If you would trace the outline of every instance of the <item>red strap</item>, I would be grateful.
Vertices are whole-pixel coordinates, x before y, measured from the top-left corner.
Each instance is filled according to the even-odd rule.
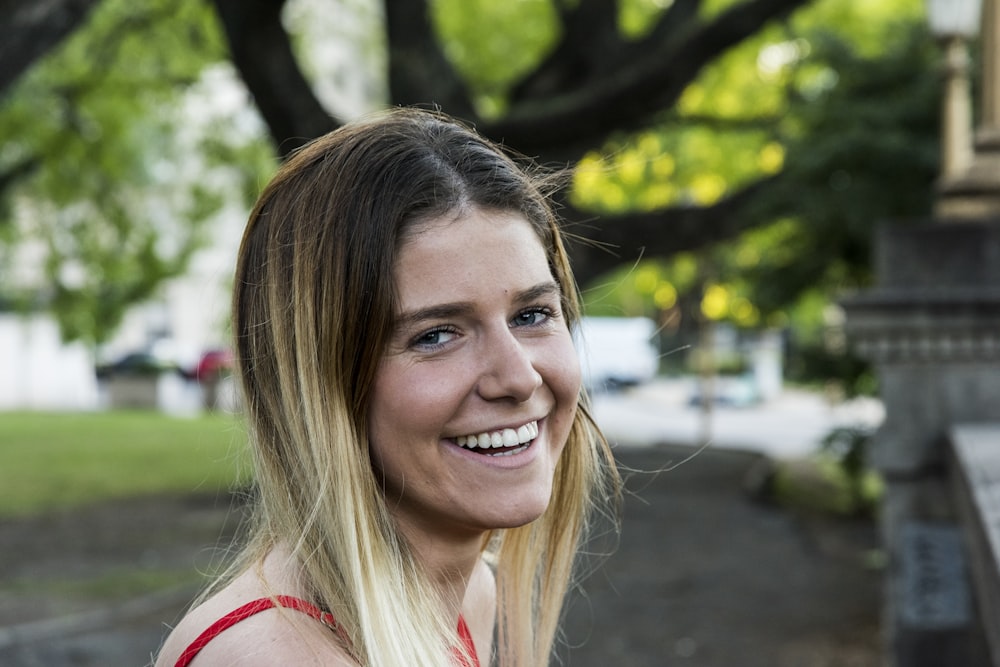
[[[261,598],[250,602],[225,615],[211,625],[196,638],[182,653],[175,664],[175,667],[187,667],[198,653],[213,639],[227,629],[253,615],[276,607],[287,608],[302,612],[318,620],[339,633],[342,632],[333,615],[320,609],[310,602],[292,596],[280,595],[273,598]],[[470,631],[463,617],[459,616],[458,635],[472,660],[471,666],[460,651],[455,651],[455,659],[458,667],[480,667],[480,665]]]
[[[253,615],[277,607],[289,608],[305,613],[339,632],[339,628],[332,614],[323,611],[307,601],[291,596],[280,595],[273,598],[261,598],[250,602],[225,615],[211,625],[194,640],[179,657],[174,667],[187,667],[196,655],[213,639],[227,629]]]
[[[471,633],[464,618],[460,614],[458,625],[458,634],[468,655],[472,661],[471,665],[465,658],[465,654],[459,651],[454,651],[454,657],[457,667],[480,667],[480,664]]]

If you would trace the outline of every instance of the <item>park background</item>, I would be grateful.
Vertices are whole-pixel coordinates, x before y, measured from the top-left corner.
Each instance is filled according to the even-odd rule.
[[[594,577],[597,606],[611,614],[594,633],[571,623],[573,665],[631,656],[633,664],[875,665],[880,655],[879,584],[885,561],[874,520],[882,484],[861,457],[883,415],[876,373],[850,347],[841,300],[874,285],[873,244],[880,224],[918,225],[931,217],[941,168],[942,53],[919,0],[626,0],[410,1],[62,0],[42,4],[16,1],[0,25],[0,454],[0,533],[3,537],[0,648],[16,664],[107,664],[110,632],[139,617],[147,624],[116,638],[122,649],[149,653],[217,555],[240,511],[228,494],[247,482],[236,398],[197,371],[206,355],[226,351],[229,274],[249,206],[284,154],[338,124],[388,104],[433,104],[476,125],[483,133],[551,168],[572,167],[572,180],[556,203],[574,240],[570,249],[589,316],[652,322],[658,363],[653,378],[608,377],[595,384],[595,408],[625,466],[636,471],[628,505],[620,549]],[[152,399],[137,409],[137,396],[152,386]],[[768,610],[783,609],[784,623],[767,617]]]

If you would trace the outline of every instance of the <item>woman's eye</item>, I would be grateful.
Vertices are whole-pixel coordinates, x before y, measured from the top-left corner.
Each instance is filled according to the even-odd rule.
[[[413,341],[413,346],[421,348],[435,348],[445,344],[454,338],[456,333],[448,329],[435,329],[419,335]]]
[[[544,322],[553,315],[548,308],[537,307],[525,310],[516,315],[512,322],[513,326],[536,326]]]

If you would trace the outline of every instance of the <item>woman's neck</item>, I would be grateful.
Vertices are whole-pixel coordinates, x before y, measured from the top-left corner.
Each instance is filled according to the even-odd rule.
[[[404,534],[417,560],[427,574],[430,582],[437,590],[447,613],[457,619],[461,612],[468,584],[481,557],[483,548],[483,536],[470,533],[459,535],[439,535],[429,536],[425,531],[412,535],[403,529]]]

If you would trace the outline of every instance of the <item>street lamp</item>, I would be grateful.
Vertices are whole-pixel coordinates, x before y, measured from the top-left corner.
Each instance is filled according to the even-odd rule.
[[[978,33],[981,16],[981,0],[927,0],[927,14],[931,32],[941,38],[957,38],[970,39]]]
[[[969,74],[970,64],[967,42],[977,34],[982,13],[981,0],[927,0],[927,15],[931,33],[942,42],[945,52],[945,83],[942,104],[941,158],[941,180],[945,185],[966,170],[972,160],[972,113]]]

